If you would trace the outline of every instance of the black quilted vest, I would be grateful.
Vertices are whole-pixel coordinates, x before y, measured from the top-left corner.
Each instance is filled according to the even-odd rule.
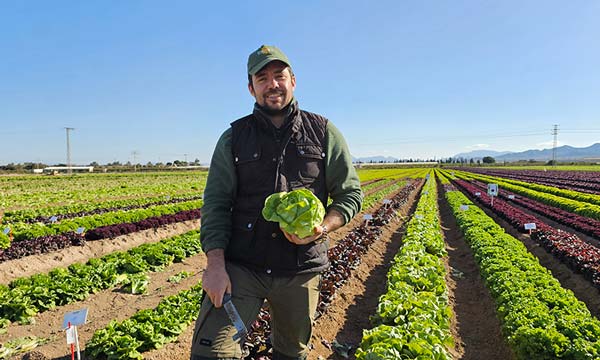
[[[295,101],[289,107],[286,124],[279,130],[275,128],[260,107],[256,106],[252,114],[231,123],[232,131],[232,148],[237,178],[237,192],[232,211],[233,227],[232,236],[226,251],[226,258],[230,261],[238,262],[256,270],[275,275],[289,275],[311,272],[319,272],[329,265],[327,255],[327,243],[318,244],[298,245],[289,242],[281,232],[278,223],[265,221],[261,213],[265,199],[274,192],[289,191],[301,188],[309,188],[326,207],[328,195],[326,188],[324,163],[326,146],[325,139],[327,119],[319,115],[299,110]]]

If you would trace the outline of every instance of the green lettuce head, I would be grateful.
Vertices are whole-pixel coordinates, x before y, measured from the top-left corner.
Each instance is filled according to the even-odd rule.
[[[323,205],[319,199],[308,189],[300,189],[289,192],[285,192],[275,193],[266,198],[262,214],[267,221],[279,222],[281,228],[285,231],[303,238],[313,235],[315,226],[322,224],[325,214],[325,210]]]

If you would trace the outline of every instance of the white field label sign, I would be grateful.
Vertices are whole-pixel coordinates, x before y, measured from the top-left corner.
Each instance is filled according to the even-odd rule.
[[[475,192],[475,196],[481,196],[481,192]]]
[[[462,211],[465,211],[469,209],[469,206],[467,205],[460,205],[460,208],[458,208]]]
[[[383,199],[383,204],[390,204],[392,201],[389,199]]]
[[[525,223],[524,225],[524,229],[527,230],[535,230],[536,228],[536,224],[534,223]]]
[[[83,309],[67,313],[64,316],[63,323],[62,325],[63,329],[67,329],[70,321],[71,326],[77,326],[85,324],[87,319],[88,309],[89,308],[83,308]]]
[[[73,326],[66,330],[66,335],[67,345],[74,344],[76,343],[75,327]]]
[[[373,219],[373,216],[370,214],[365,214],[364,216],[363,214],[363,219],[365,220],[369,220]]]
[[[6,235],[10,232],[10,228],[8,227],[6,227],[3,231],[4,234]]]
[[[508,198],[511,199],[515,199],[515,195],[508,195]]]

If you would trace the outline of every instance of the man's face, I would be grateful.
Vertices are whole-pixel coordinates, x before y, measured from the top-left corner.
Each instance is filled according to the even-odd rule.
[[[272,110],[280,110],[289,104],[292,98],[296,83],[295,78],[291,73],[287,65],[279,61],[273,61],[269,63],[258,72],[252,76],[252,84],[247,85],[252,96],[255,97],[257,103],[263,107]]]

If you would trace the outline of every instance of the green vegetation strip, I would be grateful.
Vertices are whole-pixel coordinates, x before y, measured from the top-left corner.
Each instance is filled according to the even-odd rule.
[[[479,265],[481,275],[495,300],[498,315],[502,322],[503,332],[509,344],[519,359],[599,359],[600,352],[600,321],[592,316],[584,303],[577,300],[572,291],[564,289],[548,270],[539,264],[539,260],[530,253],[520,241],[505,233],[502,228],[458,191],[448,191],[446,197]],[[467,205],[469,210],[460,210],[460,205]]]
[[[426,173],[431,169],[425,168],[397,168],[375,169],[363,168],[357,170],[359,177],[361,182],[363,182],[375,179],[381,179],[388,178],[392,179],[405,178],[424,178]]]
[[[364,194],[372,189],[379,187],[394,181],[394,179],[388,178],[389,179],[384,179],[378,180],[365,186],[362,186],[361,189],[363,192]]]
[[[174,197],[195,192],[200,193],[205,184],[207,175],[207,171],[195,171],[193,172],[155,173],[99,174],[80,174],[69,176],[20,176],[0,177],[0,209],[7,210],[63,206],[68,204],[95,203],[126,198],[141,198],[167,195]]]
[[[367,210],[378,202],[382,200],[387,196],[394,193],[406,185],[406,181],[399,181],[394,183],[390,183],[389,185],[382,189],[364,198],[362,205],[362,209]]]
[[[596,195],[581,193],[576,191],[561,189],[544,185],[532,184],[520,181],[506,179],[470,173],[456,172],[457,177],[464,179],[476,179],[490,183],[496,183],[503,188],[513,192],[544,203],[550,205],[584,216],[598,220],[600,220],[600,196]]]
[[[36,314],[53,308],[86,299],[89,295],[112,287],[122,282],[132,293],[137,293],[143,288],[145,277],[140,275],[150,271],[159,271],[174,262],[180,262],[189,257],[201,252],[200,236],[198,229],[184,234],[162,240],[157,243],[145,244],[125,252],[115,252],[99,258],[91,259],[85,264],[77,263],[71,265],[67,268],[57,268],[46,274],[37,274],[30,277],[16,279],[7,286],[0,284],[0,329],[5,328],[11,320],[21,323],[29,323]],[[120,276],[124,274],[130,275],[125,277]]]
[[[86,231],[103,226],[136,222],[148,218],[158,216],[174,214],[183,211],[202,208],[203,200],[195,200],[180,203],[154,206],[144,209],[138,209],[126,211],[119,211],[76,218],[63,220],[55,224],[47,224],[37,223],[33,224],[21,223],[11,224],[15,241],[37,238],[43,236],[61,234],[70,231],[75,231],[80,227],[84,227]]]
[[[395,257],[387,276],[387,292],[380,297],[377,312],[370,320],[377,327],[364,331],[362,343],[356,354],[358,360],[376,359],[452,359],[446,348],[454,346],[450,330],[451,309],[448,305],[448,292],[445,280],[446,271],[441,258],[447,255],[440,228],[436,186],[433,177],[425,185],[413,217],[408,224],[406,234],[402,241],[404,245]]]
[[[57,215],[73,214],[85,212],[90,212],[99,209],[111,209],[129,207],[139,207],[150,204],[158,203],[174,199],[181,199],[181,201],[188,201],[199,198],[200,193],[196,192],[190,192],[186,194],[179,194],[175,196],[168,195],[129,199],[112,200],[101,202],[84,202],[56,207],[30,208],[18,210],[6,211],[2,219],[3,224],[7,224],[19,222],[23,222],[45,216],[46,217]]]
[[[167,343],[175,341],[180,334],[195,320],[199,312],[202,288],[200,282],[189,290],[185,290],[175,295],[163,299],[155,309],[143,309],[130,318],[120,322],[113,320],[103,329],[97,330],[90,341],[86,345],[86,356],[93,358],[122,359],[143,359],[142,353],[154,349],[158,349]]]

